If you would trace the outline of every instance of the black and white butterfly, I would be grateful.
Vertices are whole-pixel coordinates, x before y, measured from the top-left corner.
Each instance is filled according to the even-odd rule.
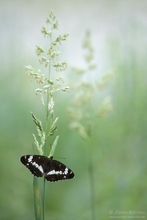
[[[20,158],[20,160],[31,172],[34,176],[39,177],[44,177],[48,181],[52,182],[60,180],[65,180],[70,179],[74,177],[74,174],[72,170],[62,163],[56,160],[55,159],[54,161],[52,156],[48,158],[49,157],[38,155],[25,155]]]

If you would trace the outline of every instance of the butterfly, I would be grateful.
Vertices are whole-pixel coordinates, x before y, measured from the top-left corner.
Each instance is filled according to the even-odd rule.
[[[30,171],[34,176],[39,177],[44,177],[47,181],[54,182],[60,180],[65,180],[70,179],[74,177],[74,174],[72,170],[62,163],[56,160],[53,160],[53,156],[49,157],[38,155],[25,155],[21,157],[20,160]]]

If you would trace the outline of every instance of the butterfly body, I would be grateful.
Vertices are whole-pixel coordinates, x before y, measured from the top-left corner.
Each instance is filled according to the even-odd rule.
[[[62,163],[56,160],[53,160],[53,157],[49,157],[38,155],[25,155],[20,158],[20,160],[30,171],[34,176],[39,177],[44,177],[47,181],[54,182],[54,181],[70,179],[74,177],[74,174],[72,170]]]

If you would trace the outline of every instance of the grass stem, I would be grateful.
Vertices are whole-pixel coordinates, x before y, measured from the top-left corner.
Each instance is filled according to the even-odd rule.
[[[43,205],[42,209],[43,215],[43,220],[44,220],[44,216],[45,204],[45,179],[44,177],[43,186],[43,202],[42,207]]]
[[[91,148],[89,147],[88,147],[89,149],[89,153],[88,151],[89,157],[89,162],[88,160],[89,164],[88,169],[90,185],[90,190],[91,196],[90,194],[91,200],[91,220],[96,220],[96,212],[95,197],[95,185],[94,176],[94,172],[92,162]]]
[[[42,207],[41,198],[41,194],[39,184],[39,179],[38,181],[37,177],[34,176],[33,178],[33,182],[34,196],[34,206],[35,216],[35,220],[41,220],[42,218]]]

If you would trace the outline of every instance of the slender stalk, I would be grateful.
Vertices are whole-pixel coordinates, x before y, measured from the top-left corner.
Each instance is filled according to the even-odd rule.
[[[48,103],[49,103],[50,95],[51,94],[47,93],[46,106],[46,120],[45,125],[46,123],[45,130],[46,135],[48,131],[49,116]],[[46,182],[44,177],[43,186],[43,187],[42,191],[43,189],[42,196],[42,208],[43,210],[42,209],[43,215],[43,220],[44,220],[44,216],[45,204],[45,186]],[[50,62],[52,61],[49,61],[48,77],[50,80],[51,70],[51,64]],[[45,142],[44,149],[44,154],[47,155],[47,149],[46,151],[47,147],[47,142]],[[50,40],[50,45],[52,40],[52,35],[51,33]]]
[[[50,95],[51,94],[47,93],[46,102],[46,118],[45,125],[45,129],[46,135],[48,130],[49,116],[49,112],[48,105],[50,97]],[[49,60],[48,75],[48,79],[50,79],[51,75],[51,60]],[[46,148],[47,148],[46,145],[47,145],[45,141],[44,150],[44,154],[47,155]],[[51,33],[50,40],[50,44],[51,46],[52,39],[52,35]],[[51,29],[52,30],[52,26]],[[50,32],[52,33],[52,31]]]
[[[35,219],[37,220],[41,220],[42,218],[42,209],[41,198],[41,194],[39,185],[39,181],[34,175],[33,179],[33,183],[34,195],[34,203]]]
[[[89,151],[88,153],[89,159],[88,157],[89,161],[88,160],[89,164],[89,168],[88,166],[89,170],[88,168],[89,173],[90,193],[91,193],[90,198],[91,196],[91,220],[96,220],[96,213],[95,198],[95,185],[94,176],[94,172],[92,162],[92,158],[90,146],[88,146]]]
[[[44,216],[45,204],[45,179],[44,177],[43,186],[43,191],[42,204],[43,208],[42,206],[43,212],[42,210],[43,216],[43,220],[44,220]]]

